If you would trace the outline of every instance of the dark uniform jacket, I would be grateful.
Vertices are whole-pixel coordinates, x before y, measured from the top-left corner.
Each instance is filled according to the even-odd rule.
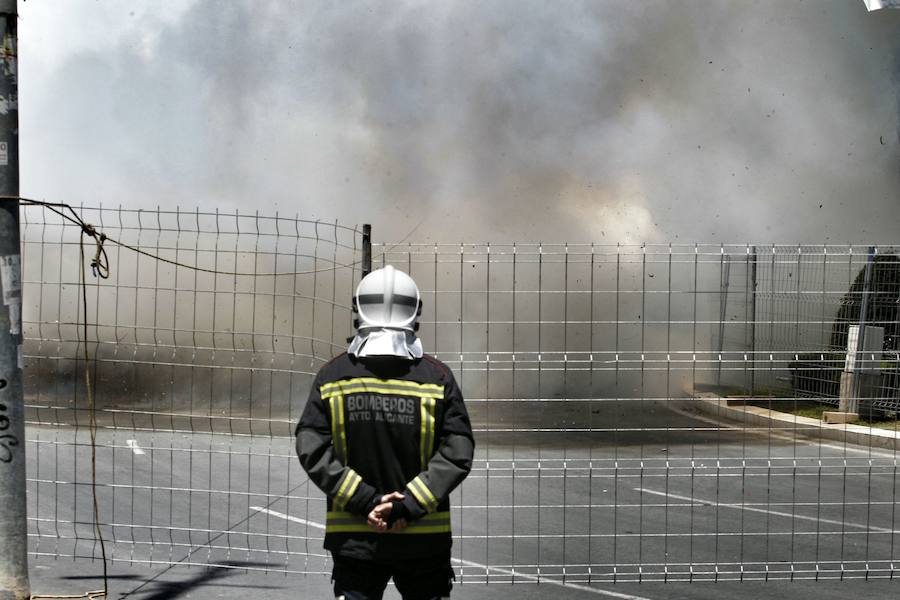
[[[359,359],[343,353],[321,368],[312,386],[307,404],[296,430],[297,453],[310,479],[327,495],[325,548],[344,557],[366,560],[396,560],[442,555],[449,556],[451,541],[449,493],[461,483],[471,469],[474,447],[472,430],[461,392],[449,368],[430,355],[413,361],[386,357]],[[367,525],[366,517],[383,495],[398,490],[406,496],[403,504],[410,516],[408,528],[379,534]]]

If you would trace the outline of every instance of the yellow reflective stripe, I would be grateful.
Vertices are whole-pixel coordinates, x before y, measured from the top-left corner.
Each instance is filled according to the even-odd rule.
[[[430,490],[419,477],[416,477],[414,481],[416,481],[421,488],[429,499],[430,505],[429,512],[434,512],[437,508],[437,500]]]
[[[451,532],[451,526],[449,525],[423,526],[416,527],[410,526],[401,530],[391,530],[381,533],[377,533],[377,535],[405,535],[447,533]],[[330,525],[326,526],[326,533],[369,533],[376,534],[375,530],[367,525],[361,524],[354,524],[352,525]]]
[[[434,432],[435,418],[434,416],[436,403],[434,399],[422,399],[420,408],[421,416],[420,441],[420,460],[421,470],[425,470],[427,464],[430,457],[434,439]]]
[[[413,495],[417,500],[420,504],[428,510],[428,504],[427,499],[417,488],[411,480],[408,485],[408,486]]]
[[[428,443],[426,447],[426,465],[432,454],[435,440],[435,425],[436,421],[435,417],[436,401],[433,400],[428,403],[429,420],[428,439]]]
[[[348,533],[352,532],[363,533],[361,532],[370,533],[375,533],[374,529],[371,528],[366,525],[356,524],[351,525],[326,525],[326,533]]]
[[[346,464],[347,456],[347,444],[345,422],[343,400],[342,395],[336,395],[328,399],[331,415],[332,443],[335,449],[338,459],[344,464]]]
[[[409,527],[398,531],[390,532],[403,535],[401,534],[418,534],[441,533],[451,533],[451,527],[450,523],[445,525],[444,525]]]
[[[320,393],[324,399],[338,393],[343,394],[357,392],[393,393],[421,397],[432,397],[436,399],[443,399],[443,387],[435,384],[422,384],[403,380],[368,378],[357,378],[353,379],[343,380],[325,384],[320,387]]]
[[[439,392],[443,393],[443,386],[437,384],[421,383],[411,381],[395,379],[382,379],[371,377],[361,377],[341,380],[324,384],[319,389],[324,392],[335,388],[339,388],[354,384],[370,384],[394,386],[419,389],[423,391]]]
[[[352,393],[363,393],[365,392],[383,394],[390,394],[423,398],[443,399],[443,394],[441,393],[420,391],[411,389],[372,385],[369,385],[358,385],[343,387],[338,390],[334,390],[322,393],[322,398],[329,398],[336,395],[344,395]]]
[[[451,529],[450,514],[447,510],[439,513],[429,514],[420,519],[409,524],[405,529],[388,531],[387,534],[420,534],[449,533]],[[326,533],[375,533],[374,529],[367,525],[365,518],[355,514],[339,511],[328,511],[326,525]]]
[[[326,523],[330,521],[333,522],[349,521],[356,522],[366,522],[366,517],[362,516],[358,514],[349,512],[332,510],[326,512]],[[451,513],[448,511],[441,511],[428,514],[413,522],[412,524],[417,524],[425,522],[432,522],[444,520],[449,522]]]
[[[340,440],[337,405],[338,403],[338,398],[331,398],[329,401],[329,405],[331,417],[332,442],[339,460],[343,461],[343,457],[339,446]]]
[[[359,475],[354,473],[355,477],[350,487],[345,494],[345,499],[343,500],[341,508],[344,508],[353,496],[362,480],[362,477]]]
[[[362,479],[353,469],[348,469],[339,488],[337,493],[335,494],[334,503],[335,507],[342,509],[346,506],[346,504],[352,496]]]
[[[343,493],[352,477],[353,473],[351,469],[347,469],[344,474],[341,480],[337,491],[334,496],[333,504],[336,508],[342,506],[340,501]]]
[[[414,484],[415,479],[406,485],[416,498],[422,506],[424,506],[426,511],[428,509],[428,500],[425,496]]]
[[[338,415],[339,431],[341,451],[341,455],[345,463],[347,462],[348,453],[345,420],[343,396],[335,396]]]
[[[354,473],[353,469],[348,469],[346,470],[338,490],[335,495],[335,499],[340,499],[348,484],[352,480]]]
[[[420,430],[420,470],[425,470],[426,460],[425,450],[426,444],[427,420],[427,409],[426,405],[428,400],[423,398],[420,402],[420,419],[421,423]]]
[[[408,485],[409,488],[418,501],[425,507],[428,512],[434,512],[437,507],[437,500],[421,479],[417,475]]]

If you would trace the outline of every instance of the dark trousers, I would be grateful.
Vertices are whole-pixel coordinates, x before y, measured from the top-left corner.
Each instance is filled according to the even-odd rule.
[[[444,598],[449,598],[455,576],[451,567],[449,556],[444,556],[402,561],[395,563],[368,561],[346,558],[332,554],[334,566],[332,574],[335,597],[345,600],[381,600],[389,580],[393,578],[396,588],[404,600],[438,600]]]

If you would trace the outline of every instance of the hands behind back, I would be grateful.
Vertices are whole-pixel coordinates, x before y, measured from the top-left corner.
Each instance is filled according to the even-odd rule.
[[[382,496],[379,504],[375,506],[369,514],[367,520],[370,527],[381,533],[389,531],[398,531],[404,529],[407,525],[406,519],[401,518],[391,521],[391,516],[394,506],[394,501],[400,501],[404,500],[405,496],[399,492],[393,492]]]

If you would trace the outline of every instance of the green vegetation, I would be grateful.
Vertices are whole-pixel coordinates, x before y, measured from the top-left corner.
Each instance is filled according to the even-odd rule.
[[[824,412],[837,410],[837,406],[824,404],[808,399],[794,399],[782,398],[773,400],[763,397],[756,397],[747,400],[749,405],[755,406],[793,415],[821,420]],[[895,431],[900,431],[900,419],[894,418],[880,420],[873,420],[861,419],[854,424],[862,426]]]
[[[808,401],[799,401],[794,404],[782,407],[782,411],[799,416],[812,418],[822,420],[822,415],[825,411],[836,410],[836,407]],[[895,431],[900,431],[900,420],[896,419],[878,420],[874,421],[861,419],[855,423],[857,425]]]
[[[900,288],[900,257],[894,254],[882,254],[873,258],[871,286],[867,304],[867,325],[884,327],[884,352],[900,352],[900,321],[898,315],[897,293]],[[830,343],[831,349],[842,352],[846,349],[849,326],[859,323],[860,315],[865,286],[865,268],[861,268],[849,290],[842,299],[840,307],[832,328]]]
[[[824,412],[829,409],[835,409],[832,407],[820,404],[817,404],[813,406],[805,406],[796,408],[795,410],[789,411],[792,414],[799,416],[813,418],[821,420]]]
[[[789,365],[793,395],[808,398],[838,398],[840,393],[840,381],[844,365],[849,327],[859,323],[862,310],[863,298],[867,298],[866,307],[866,324],[884,328],[884,337],[880,379],[876,386],[880,392],[890,403],[900,402],[900,305],[896,299],[900,288],[900,256],[893,254],[881,254],[873,258],[870,286],[868,296],[864,293],[866,289],[865,267],[859,269],[848,291],[842,298],[833,324],[828,348],[820,352],[801,353]],[[801,411],[792,413],[818,418],[827,406],[805,405]],[[882,408],[860,407],[867,417],[887,416]],[[864,421],[874,427],[894,428],[895,420],[882,421]]]

